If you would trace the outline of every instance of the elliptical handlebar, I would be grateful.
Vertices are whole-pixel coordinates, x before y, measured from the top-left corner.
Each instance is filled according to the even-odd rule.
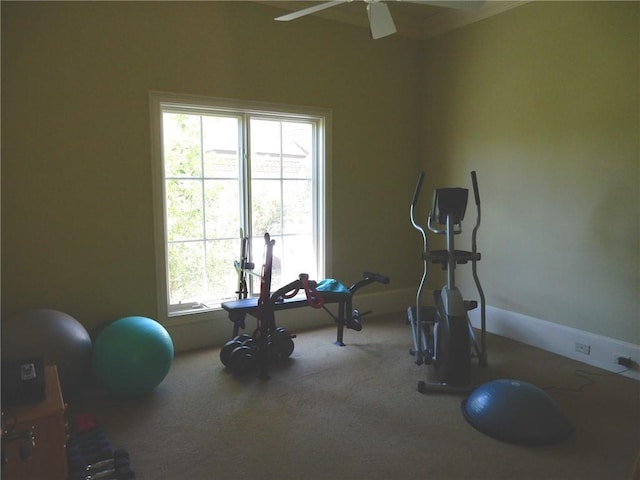
[[[472,234],[472,250],[475,254],[477,251],[477,244],[476,240],[478,231],[481,223],[481,209],[479,191],[476,172],[472,170],[471,174],[473,186],[475,200],[477,212],[476,217],[476,223],[473,229]]]
[[[478,186],[476,172],[475,170],[471,172],[471,173],[473,188],[475,200],[475,203],[478,207],[480,204],[480,199]]]
[[[424,171],[421,171],[416,185],[412,199],[411,206],[415,207],[420,192],[422,187],[422,185],[425,175]]]
[[[415,219],[414,211],[422,186],[425,175],[425,171],[421,171],[419,175],[413,195],[410,210],[410,219],[413,227],[422,233],[423,238],[425,242],[425,250],[426,248],[426,232]]]

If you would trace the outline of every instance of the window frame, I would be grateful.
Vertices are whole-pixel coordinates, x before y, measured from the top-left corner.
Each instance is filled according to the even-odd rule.
[[[318,180],[317,196],[315,200],[319,206],[318,218],[316,220],[317,236],[320,240],[318,268],[323,271],[324,277],[329,276],[329,268],[331,264],[332,186],[332,158],[331,153],[332,111],[326,108],[291,105],[194,95],[151,91],[149,95],[151,139],[152,183],[154,220],[155,260],[156,284],[158,319],[164,324],[186,323],[193,321],[228,318],[226,312],[220,308],[183,310],[175,313],[170,312],[168,284],[168,267],[165,184],[163,158],[162,116],[164,109],[183,109],[195,112],[199,109],[204,113],[213,111],[224,114],[258,116],[262,118],[278,118],[282,120],[284,115],[290,118],[311,119],[318,122],[316,144],[318,158],[316,173]],[[258,268],[261,261],[256,251],[253,260]],[[243,154],[247,153],[246,141]],[[232,259],[229,268],[233,268]]]

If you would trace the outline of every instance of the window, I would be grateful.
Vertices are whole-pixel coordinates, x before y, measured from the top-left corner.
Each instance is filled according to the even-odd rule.
[[[323,278],[325,273],[327,208],[327,125],[330,114],[324,110],[250,103],[208,98],[151,93],[151,104],[158,275],[158,293],[161,316],[168,317],[219,309],[221,302],[237,298],[238,275],[233,262],[239,259],[242,234],[250,238],[251,259],[256,265],[255,273],[259,274],[264,250],[264,233],[268,232],[275,241],[272,285],[274,289],[298,278],[299,273],[308,273],[311,278]],[[249,275],[250,293],[259,293],[259,278]]]

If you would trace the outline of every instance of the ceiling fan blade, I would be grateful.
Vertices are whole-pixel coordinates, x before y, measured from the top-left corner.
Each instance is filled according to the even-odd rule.
[[[275,18],[275,20],[280,21],[288,21],[296,19],[319,11],[341,4],[348,2],[352,0],[332,0],[307,8],[297,11],[281,16]]]
[[[467,10],[479,10],[483,7],[486,2],[481,0],[432,0],[399,0],[401,1],[405,1],[408,3],[413,3],[429,5],[456,9]]]
[[[375,2],[367,3],[367,10],[369,18],[371,31],[373,39],[381,38],[396,33],[396,28],[388,7],[385,3],[378,1]]]

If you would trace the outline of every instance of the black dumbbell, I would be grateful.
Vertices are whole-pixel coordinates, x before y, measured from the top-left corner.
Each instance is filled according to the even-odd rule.
[[[225,367],[229,367],[229,363],[231,354],[237,347],[241,346],[241,342],[237,340],[237,337],[225,343],[220,352],[220,359]]]
[[[109,479],[126,480],[130,480],[135,478],[135,471],[131,469],[129,465],[121,467],[117,467],[108,469],[87,475],[82,480],[104,480]]]
[[[129,455],[126,449],[120,448],[114,451],[114,456],[109,459],[100,461],[86,466],[84,469],[75,471],[70,474],[71,480],[124,479],[130,479],[135,478],[135,473],[131,468],[129,461]]]
[[[100,461],[107,460],[112,457],[112,452],[103,451],[90,454],[86,454],[81,456],[73,456],[69,458],[69,464],[80,467],[80,468],[84,468],[88,465],[96,463]]]
[[[287,330],[279,326],[271,337],[271,342],[269,346],[269,357],[275,360],[282,360],[290,357],[294,350],[295,346],[292,339],[296,336],[291,334]]]
[[[244,345],[240,345],[232,351],[229,360],[229,367],[234,374],[241,376],[249,375],[257,365],[258,361],[257,348]]]
[[[220,353],[220,357],[221,361],[225,367],[230,367],[230,358],[233,351],[237,348],[241,346],[247,346],[251,348],[257,348],[256,341],[251,335],[245,333],[235,337],[231,340],[226,343],[222,348]]]
[[[110,466],[106,466],[100,469],[92,470],[83,472],[83,476],[81,478],[85,480],[89,479],[106,478],[112,479],[124,477],[125,478],[133,478],[131,475],[132,470],[130,464],[128,462],[121,464],[115,464]]]
[[[112,458],[110,458],[96,462],[92,464],[88,464],[84,467],[86,471],[99,471],[106,468],[113,468],[124,467],[129,465],[129,455],[126,449],[119,448],[119,449],[114,450]]]

